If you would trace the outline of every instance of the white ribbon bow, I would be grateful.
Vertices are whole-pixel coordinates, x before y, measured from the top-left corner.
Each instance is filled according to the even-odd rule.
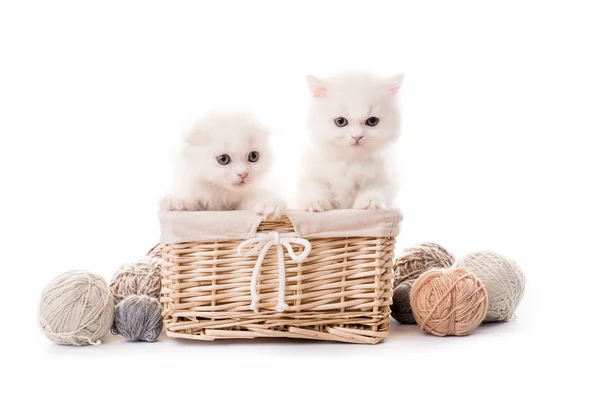
[[[257,294],[256,287],[259,273],[264,259],[270,247],[276,244],[277,250],[279,272],[278,301],[275,309],[279,312],[285,311],[288,307],[285,301],[285,284],[286,280],[285,271],[285,264],[283,247],[286,248],[290,257],[294,262],[299,263],[305,260],[308,256],[311,250],[311,245],[308,240],[296,237],[294,233],[279,233],[275,231],[267,233],[258,233],[255,238],[249,239],[240,243],[237,250],[239,255],[245,257],[253,255],[258,255],[257,261],[253,270],[251,282],[251,308],[254,312],[258,312],[258,302],[260,299]],[[299,244],[304,246],[304,250],[298,255],[293,251],[292,244]]]

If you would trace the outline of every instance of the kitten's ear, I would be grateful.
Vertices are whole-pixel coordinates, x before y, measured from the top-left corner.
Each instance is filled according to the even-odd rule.
[[[312,93],[313,97],[317,98],[326,97],[328,91],[327,84],[322,80],[312,75],[307,75],[306,77],[307,81]]]
[[[396,94],[400,89],[404,78],[404,74],[397,74],[393,76],[388,78],[386,84],[386,91],[390,93],[392,95]]]
[[[182,134],[181,138],[185,143],[194,144],[198,144],[206,140],[206,134],[203,130],[200,124],[196,123]]]

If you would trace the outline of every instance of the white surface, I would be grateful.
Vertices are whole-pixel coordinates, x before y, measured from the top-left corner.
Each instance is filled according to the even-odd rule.
[[[597,389],[597,311],[599,194],[598,189],[600,109],[599,13],[592,2],[411,2],[299,2],[293,6],[285,2],[213,2],[163,6],[151,3],[20,2],[0,5],[0,167],[2,172],[1,231],[3,248],[2,383],[19,391],[200,391],[258,390],[373,391],[511,391],[559,389],[586,391]],[[54,346],[37,330],[36,305],[43,286],[63,270],[81,267],[110,277],[120,265],[141,256],[157,239],[156,201],[166,184],[168,149],[192,118],[212,106],[237,105],[251,109],[272,127],[279,156],[277,174],[282,189],[291,194],[295,181],[281,177],[285,171],[296,171],[308,103],[304,74],[323,75],[348,68],[369,68],[384,74],[407,72],[402,92],[404,127],[400,145],[402,188],[398,203],[406,215],[398,249],[423,241],[438,241],[458,255],[486,247],[519,261],[529,284],[516,321],[483,327],[467,338],[437,338],[420,333],[417,328],[393,325],[390,338],[378,346],[282,341],[199,343],[163,339],[155,344],[129,344],[112,337],[99,347],[74,348]]]

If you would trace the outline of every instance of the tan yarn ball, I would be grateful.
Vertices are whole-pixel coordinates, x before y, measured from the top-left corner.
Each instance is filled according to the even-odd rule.
[[[410,296],[412,310],[416,321],[424,331],[439,336],[446,336],[450,335],[459,336],[468,335],[482,322],[486,312],[488,303],[488,296],[483,283],[473,274],[462,268],[452,268],[450,269],[436,269],[426,272],[417,279],[412,288]]]
[[[159,258],[147,258],[149,259],[123,265],[112,278],[110,285],[110,289],[114,298],[115,305],[130,295],[146,295],[154,298],[159,299],[161,288],[161,270]]]
[[[395,287],[402,282],[411,280],[415,280],[424,272],[433,268],[446,268],[450,267],[454,264],[455,260],[454,256],[442,246],[438,244],[430,242],[425,242],[409,248],[404,249],[400,256],[394,261],[394,277],[393,286]]]
[[[477,276],[484,284],[488,293],[489,299],[489,303],[484,322],[505,321],[513,318],[516,309],[523,296],[525,288],[525,277],[522,271],[519,267],[513,260],[491,251],[477,251],[463,257],[458,261],[458,265],[465,268],[469,271]]]
[[[47,285],[42,294],[38,312],[38,317],[40,328],[49,339],[59,344],[80,346],[85,345],[96,345],[101,343],[99,339],[107,334],[113,322],[114,309],[112,297],[107,283],[101,276],[85,271],[68,271],[56,277]]]

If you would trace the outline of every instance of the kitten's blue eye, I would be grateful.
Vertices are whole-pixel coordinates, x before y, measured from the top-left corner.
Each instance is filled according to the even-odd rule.
[[[256,151],[252,151],[248,156],[248,161],[251,162],[257,162],[259,158],[259,153]]]
[[[337,117],[339,118],[334,119],[334,123],[339,127],[344,127],[348,125],[348,121],[346,118],[342,117]]]
[[[375,117],[369,117],[365,122],[366,125],[372,127],[376,126],[379,122],[379,118]]]
[[[222,165],[226,165],[230,163],[231,160],[229,155],[225,154],[224,154],[217,157],[217,162]]]

